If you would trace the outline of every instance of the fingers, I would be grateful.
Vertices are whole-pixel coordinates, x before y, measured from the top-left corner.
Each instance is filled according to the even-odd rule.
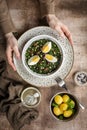
[[[71,34],[69,30],[55,15],[47,15],[47,19],[49,26],[56,30],[60,35],[61,36],[64,38],[65,38],[65,35],[67,37],[71,44],[73,44],[73,42]]]
[[[12,70],[16,71],[16,68],[14,64],[13,63],[12,54],[13,52],[9,46],[6,51],[7,58],[9,65],[14,69]]]
[[[16,69],[16,68],[13,62],[13,52],[14,52],[17,58],[20,59],[20,55],[17,44],[17,40],[14,36],[13,34],[8,34],[7,36],[6,34],[7,44],[6,54],[7,56],[8,62],[15,71]]]
[[[55,30],[59,32],[57,33],[59,33],[61,37],[65,38],[65,35],[67,37],[71,44],[73,44],[73,42],[71,34],[68,28],[64,25],[62,25],[61,28],[58,26],[55,27]]]
[[[17,58],[20,59],[20,53],[17,46],[14,46],[14,52]]]
[[[71,34],[69,30],[66,26],[63,25],[61,28],[64,33],[70,42],[72,45],[73,43],[73,42]]]
[[[60,27],[58,26],[56,26],[55,29],[60,35],[61,37],[65,38],[64,34]]]

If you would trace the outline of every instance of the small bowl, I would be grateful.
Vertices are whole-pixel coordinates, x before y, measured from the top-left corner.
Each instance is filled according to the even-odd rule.
[[[76,97],[69,93],[65,92],[61,92],[56,94],[51,98],[50,105],[50,111],[52,115],[56,120],[63,121],[69,121],[73,119],[78,115],[79,109],[79,104]],[[75,104],[75,106],[70,105],[72,106],[68,105],[72,102],[68,101],[65,103],[64,100],[60,102],[62,102],[62,103],[59,105],[57,106],[56,102],[54,100],[55,96],[58,96],[56,95],[64,96],[62,95],[67,95],[71,98],[68,100],[73,100]],[[59,109],[59,110],[63,111],[58,113],[57,114],[58,110],[56,110],[56,114],[55,115],[53,111],[54,107],[58,107]],[[64,116],[65,113],[66,115],[67,111],[70,112],[68,110],[72,111],[73,113],[72,112],[71,116],[67,117],[64,117],[67,116],[67,115]],[[67,104],[68,108],[67,107],[66,110],[62,110],[66,108],[61,107],[64,105],[61,105],[61,104],[65,104],[63,103]]]
[[[87,72],[83,71],[78,71],[80,72],[76,72],[74,76],[74,80],[77,85],[83,87],[83,86],[87,86]]]
[[[21,101],[23,105],[29,108],[34,108],[38,106],[41,100],[41,95],[40,91],[36,88],[32,87],[27,87],[29,88],[24,89],[21,94]]]
[[[61,62],[59,67],[57,67],[59,68],[54,71],[48,74],[40,74],[32,71],[28,66],[26,62],[25,56],[26,52],[26,51],[33,42],[41,39],[47,39],[53,41],[58,47],[60,49],[61,55],[63,55],[62,53],[62,49],[59,44],[58,41],[58,40],[51,36],[47,35],[40,35],[36,36],[32,38],[27,42],[23,48],[22,53],[22,62],[24,67],[28,72],[34,76],[35,76],[39,78],[43,77],[41,78],[48,76],[46,77],[50,76],[49,77],[56,72],[56,74],[59,69],[62,63],[63,56],[62,56],[61,57]]]

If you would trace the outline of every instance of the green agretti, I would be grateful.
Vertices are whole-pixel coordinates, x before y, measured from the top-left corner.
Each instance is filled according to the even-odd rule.
[[[48,74],[55,71],[57,69],[58,69],[61,63],[62,55],[59,48],[53,41],[45,39],[42,39],[38,40],[32,43],[31,45],[26,51],[25,58],[26,56],[26,62],[29,68],[34,72],[41,74]],[[57,60],[56,62],[50,61],[50,63],[47,59],[46,61],[45,55],[47,54],[42,51],[43,46],[47,43],[48,43],[51,42],[51,47],[48,53],[46,53],[56,58]],[[37,63],[33,65],[29,65],[28,62],[29,61],[31,57],[35,56],[36,55],[37,55],[41,58],[40,59]]]

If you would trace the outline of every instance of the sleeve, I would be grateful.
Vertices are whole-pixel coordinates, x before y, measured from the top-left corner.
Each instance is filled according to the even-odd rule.
[[[40,4],[41,18],[42,16],[42,18],[48,14],[55,14],[55,0],[39,0]]]
[[[4,34],[11,32],[16,32],[16,30],[11,19],[8,8],[6,0],[0,0],[0,25],[2,29]]]

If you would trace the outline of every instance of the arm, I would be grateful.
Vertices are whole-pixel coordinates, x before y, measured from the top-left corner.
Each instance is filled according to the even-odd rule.
[[[12,32],[15,32],[15,28],[13,24],[9,13],[8,8],[6,1],[7,0],[0,0],[0,25],[4,34],[5,34],[5,36],[7,43],[6,54],[8,61],[8,62],[14,70],[16,70],[15,66],[14,66],[12,57],[13,53],[14,52],[18,59],[20,56],[20,55],[17,44],[17,40],[14,36]]]
[[[12,22],[11,18],[9,14],[8,7],[6,1],[7,0],[0,0],[0,24],[2,29],[5,35],[6,34],[10,32],[14,32],[15,30],[15,28]]]
[[[55,1],[54,3],[55,0],[39,0],[40,4],[41,18],[42,18],[48,14],[55,14],[55,7],[54,9],[55,5]]]
[[[72,37],[70,32],[66,25],[63,24],[55,15],[55,0],[39,0],[40,4],[41,15],[42,19],[44,17],[46,17],[48,25],[52,28],[56,30],[63,38],[66,36],[70,42],[72,44],[73,44]]]

